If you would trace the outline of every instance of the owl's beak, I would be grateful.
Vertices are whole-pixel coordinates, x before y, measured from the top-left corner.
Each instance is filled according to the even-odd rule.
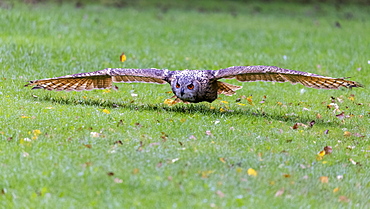
[[[182,87],[180,91],[181,96],[185,95],[184,94],[184,89]]]

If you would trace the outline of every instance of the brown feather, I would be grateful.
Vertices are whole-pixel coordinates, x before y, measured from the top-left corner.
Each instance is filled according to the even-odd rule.
[[[229,96],[230,96],[236,93],[235,91],[240,89],[243,87],[234,85],[228,83],[217,81],[218,89],[217,93],[219,94],[223,94]]]

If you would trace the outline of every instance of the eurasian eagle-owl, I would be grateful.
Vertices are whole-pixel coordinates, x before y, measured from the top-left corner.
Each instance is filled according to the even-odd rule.
[[[232,95],[241,87],[219,81],[221,79],[235,79],[242,82],[260,81],[283,82],[290,82],[293,84],[300,83],[307,87],[322,89],[338,89],[342,87],[350,88],[363,86],[356,82],[347,80],[344,78],[333,78],[305,72],[285,69],[273,66],[234,66],[228,68],[217,70],[192,70],[172,71],[152,68],[148,69],[107,68],[99,71],[85,73],[81,73],[52,78],[29,81],[26,86],[35,86],[31,89],[43,89],[61,91],[76,91],[113,88],[113,83],[125,82],[127,83],[138,82],[164,84],[169,82],[173,92],[178,99],[185,102],[196,103],[205,101],[212,102],[217,98],[219,94]]]

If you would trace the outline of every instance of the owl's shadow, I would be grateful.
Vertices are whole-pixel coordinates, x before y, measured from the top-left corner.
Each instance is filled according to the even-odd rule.
[[[211,108],[211,104],[207,103],[188,104],[180,103],[170,106],[161,103],[155,104],[139,104],[134,101],[124,102],[109,101],[109,100],[104,101],[97,99],[88,99],[62,98],[60,97],[56,98],[49,95],[43,95],[45,96],[34,98],[41,102],[51,102],[59,104],[74,105],[79,105],[96,106],[102,108],[117,108],[128,109],[138,111],[154,111],[173,112],[189,114],[199,114],[221,116],[255,117],[264,118],[267,120],[272,120],[281,121],[294,124],[298,122],[308,124],[314,120],[317,125],[336,126],[339,124],[334,121],[325,121],[322,119],[313,118],[307,115],[291,115],[289,116],[276,114],[272,114],[254,109],[233,109],[224,111],[220,111],[220,107],[216,108]]]

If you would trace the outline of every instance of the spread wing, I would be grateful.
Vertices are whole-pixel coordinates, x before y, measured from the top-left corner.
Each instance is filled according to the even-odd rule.
[[[93,72],[75,74],[52,78],[29,81],[29,82],[26,86],[33,86],[32,90],[33,89],[43,89],[61,91],[63,90],[68,91],[77,91],[97,89],[101,89],[112,88],[112,83],[124,82],[128,83],[137,82],[152,83],[163,84],[168,82],[168,77],[171,71],[151,68],[152,69],[135,69],[113,68],[107,68],[102,70]]]
[[[308,87],[320,89],[338,89],[341,87],[351,88],[354,87],[361,87],[362,85],[356,82],[347,80],[344,78],[335,78],[323,76],[306,72],[285,69],[273,66],[235,66],[224,69],[221,69],[214,72],[215,79],[235,79],[242,82],[262,81],[283,82],[290,82],[293,84],[300,83]]]

